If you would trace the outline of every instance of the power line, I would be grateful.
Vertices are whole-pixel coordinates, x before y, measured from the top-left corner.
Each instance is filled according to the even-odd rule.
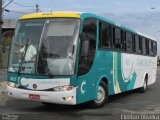
[[[15,0],[12,0],[6,4],[2,9],[6,9],[4,8],[6,7]]]
[[[27,14],[29,13],[21,12],[22,11],[13,10],[3,9],[7,12],[14,12],[23,14]]]
[[[19,3],[13,2],[12,3],[14,4],[25,7],[35,7],[33,6],[27,6]]]
[[[0,2],[0,42],[2,38],[2,23],[3,25],[2,16],[2,0]]]

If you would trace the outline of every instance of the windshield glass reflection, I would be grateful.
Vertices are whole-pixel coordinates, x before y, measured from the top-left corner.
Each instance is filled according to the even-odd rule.
[[[12,42],[11,53],[10,55],[9,68],[8,70],[11,72],[22,73],[30,74],[49,75],[70,75],[74,74],[75,67],[76,55],[78,37],[80,21],[79,19],[57,18],[55,19],[44,19],[26,20],[22,20],[18,22]]]
[[[37,71],[39,74],[43,74],[62,75],[69,75],[74,74],[75,62],[76,52],[78,36],[79,26],[79,19],[49,19],[51,20],[47,20],[46,23],[43,35],[42,41],[40,47],[40,52],[38,60],[38,64]]]

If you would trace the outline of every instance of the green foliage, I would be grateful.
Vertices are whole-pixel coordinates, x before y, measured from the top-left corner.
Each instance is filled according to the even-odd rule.
[[[9,50],[11,44],[11,40],[6,40],[6,49]]]
[[[6,45],[8,48],[11,44],[11,40],[6,40]]]

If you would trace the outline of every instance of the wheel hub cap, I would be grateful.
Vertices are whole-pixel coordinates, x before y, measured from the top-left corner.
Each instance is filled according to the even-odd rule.
[[[99,86],[97,96],[97,100],[96,98],[95,102],[100,103],[105,99],[105,91],[102,86]]]

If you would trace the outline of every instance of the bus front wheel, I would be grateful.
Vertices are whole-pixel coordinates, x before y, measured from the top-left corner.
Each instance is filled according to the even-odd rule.
[[[108,100],[108,89],[107,84],[103,81],[101,81],[98,87],[98,91],[96,99],[89,102],[90,107],[92,108],[96,108],[104,106],[105,104]]]

